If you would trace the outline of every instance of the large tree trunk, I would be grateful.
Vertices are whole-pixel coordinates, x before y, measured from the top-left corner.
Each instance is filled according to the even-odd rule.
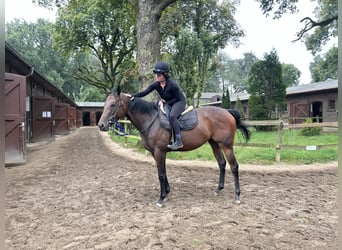
[[[143,89],[149,84],[153,81],[153,76],[151,73],[152,68],[155,62],[158,60],[160,52],[160,45],[161,41],[159,29],[158,24],[160,17],[155,13],[156,5],[154,4],[155,0],[139,0],[138,12],[137,25],[137,58],[139,77],[139,90]]]
[[[160,48],[161,40],[158,23],[160,19],[163,10],[176,1],[177,0],[166,0],[162,1],[150,0],[138,0],[137,30],[137,59],[139,75],[139,89],[142,90],[153,81],[152,69],[155,63],[158,61],[160,53]]]

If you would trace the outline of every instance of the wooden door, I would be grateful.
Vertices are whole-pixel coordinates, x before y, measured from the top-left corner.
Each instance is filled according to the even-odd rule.
[[[18,163],[25,162],[26,149],[25,132],[25,123],[26,101],[26,79],[24,76],[7,73],[5,73],[5,140],[5,163]]]

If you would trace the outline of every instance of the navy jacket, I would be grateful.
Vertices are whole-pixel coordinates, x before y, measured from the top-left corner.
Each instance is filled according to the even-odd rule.
[[[184,95],[180,88],[176,82],[170,78],[168,78],[167,80],[166,78],[166,83],[164,89],[161,87],[159,81],[156,81],[149,85],[145,90],[140,92],[133,95],[135,97],[143,97],[155,90],[159,93],[160,97],[168,104],[171,106],[175,103],[179,101],[184,101],[182,102],[186,103],[186,100]]]

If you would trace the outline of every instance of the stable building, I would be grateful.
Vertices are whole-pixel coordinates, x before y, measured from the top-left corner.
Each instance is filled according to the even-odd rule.
[[[6,41],[5,46],[5,143],[5,155],[6,163],[24,161],[26,150],[26,142],[35,142],[54,139],[55,135],[68,133],[73,129],[81,125],[80,116],[78,113],[76,104],[58,88],[52,84],[40,73],[22,56],[12,47]]]
[[[287,111],[288,119],[290,123],[300,123],[304,122],[308,117],[312,118],[313,122],[334,122],[338,121],[338,80],[325,80],[327,81],[318,82],[290,87],[286,89],[286,99]]]

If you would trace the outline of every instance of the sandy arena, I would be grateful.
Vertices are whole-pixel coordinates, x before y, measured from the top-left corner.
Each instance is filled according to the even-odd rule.
[[[227,171],[225,189],[216,197],[213,192],[217,185],[219,173],[216,162],[167,161],[168,177],[171,189],[168,200],[163,208],[156,207],[155,203],[159,197],[159,184],[156,168],[152,157],[139,154],[118,146],[110,140],[107,133],[101,132],[95,127],[83,127],[50,143],[37,145],[29,148],[26,164],[6,168],[6,249],[24,250],[71,249],[79,250],[92,249],[231,249],[280,249],[284,250],[303,249],[327,249],[331,250],[338,249],[337,236],[338,219],[337,210],[338,176],[337,162],[321,165],[285,166],[264,166],[240,164],[241,205],[233,204],[233,178],[231,172]]]

